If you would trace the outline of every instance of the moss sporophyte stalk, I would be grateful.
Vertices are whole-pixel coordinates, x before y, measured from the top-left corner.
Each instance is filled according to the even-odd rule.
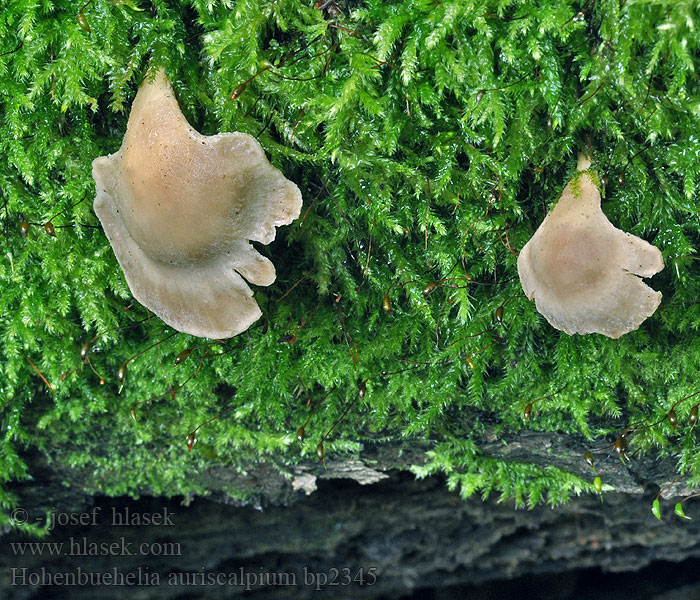
[[[695,2],[450,1],[223,1],[185,0],[170,2],[95,0],[85,3],[8,0],[0,14],[0,214],[4,247],[0,264],[2,505],[13,506],[12,482],[30,476],[22,455],[27,448],[86,475],[85,487],[106,494],[192,494],[206,491],[199,474],[217,465],[235,470],[270,459],[281,469],[362,454],[362,448],[389,440],[427,449],[412,468],[419,477],[441,472],[463,495],[496,493],[521,505],[564,502],[573,494],[611,490],[624,469],[657,455],[672,457],[688,495],[700,481],[700,459],[696,438],[700,309],[697,202],[700,173],[699,8]],[[178,332],[135,300],[93,207],[96,192],[90,169],[94,159],[118,152],[140,84],[159,69],[166,73],[185,120],[204,137],[232,131],[256,138],[273,168],[298,187],[303,201],[298,220],[277,229],[275,240],[254,250],[275,266],[276,278],[268,287],[251,280],[251,298],[261,314],[248,329],[231,339],[202,339]],[[550,326],[521,290],[516,259],[575,174],[578,153],[588,156],[600,179],[601,211],[615,227],[658,248],[667,267],[646,282],[662,295],[657,311],[617,340],[599,334],[569,335]],[[483,451],[486,436],[512,441],[525,430],[586,440],[578,461],[512,461]],[[583,458],[588,449],[595,456],[595,474]],[[205,177],[221,175],[221,166],[211,166]]]

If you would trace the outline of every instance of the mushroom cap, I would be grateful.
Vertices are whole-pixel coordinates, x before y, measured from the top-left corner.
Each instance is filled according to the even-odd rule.
[[[244,331],[262,315],[243,276],[252,284],[268,286],[276,279],[274,265],[254,249],[247,240],[268,244],[275,238],[276,226],[289,224],[300,215],[302,200],[299,188],[269,163],[259,143],[250,135],[238,132],[204,136],[192,128],[182,114],[167,76],[161,68],[151,82],[147,76],[136,95],[121,148],[114,154],[96,158],[92,166],[97,191],[94,207],[135,298],[175,329],[197,336],[217,339],[231,337]]]
[[[535,301],[537,309],[552,326],[569,334],[599,333],[615,339],[628,332],[637,329],[642,322],[654,313],[661,300],[661,293],[651,289],[639,277],[650,277],[664,268],[662,254],[658,248],[639,238],[614,227],[601,210],[601,197],[590,170],[581,170],[565,188],[560,198],[518,256],[518,272],[523,289],[528,298]],[[579,169],[586,169],[591,165],[588,159],[582,157],[579,161]]]

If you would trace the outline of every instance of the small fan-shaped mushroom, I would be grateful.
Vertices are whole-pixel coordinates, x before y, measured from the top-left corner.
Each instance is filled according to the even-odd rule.
[[[300,213],[302,201],[299,189],[268,162],[260,145],[251,135],[237,132],[204,137],[190,126],[181,111],[165,73],[159,69],[153,81],[145,80],[135,98],[121,148],[115,154],[95,159],[92,169],[97,191],[94,207],[135,298],[177,330],[202,337],[225,338],[240,334],[261,316],[261,312],[242,276],[255,285],[269,286],[277,277],[273,264],[254,249],[247,240],[268,244],[274,239],[277,226],[291,223]]]
[[[649,277],[663,269],[664,265],[661,253],[658,248],[639,238],[615,228],[600,209],[601,197],[587,158],[579,157],[579,172],[565,188],[561,197],[520,253],[517,263],[521,284],[527,297],[535,300],[537,309],[552,326],[569,334],[600,333],[614,339],[636,328],[657,309],[662,294],[651,289],[639,277]]]

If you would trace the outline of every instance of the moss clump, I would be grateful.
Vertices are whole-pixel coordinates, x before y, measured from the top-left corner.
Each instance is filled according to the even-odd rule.
[[[309,1],[94,1],[84,9],[82,29],[74,1],[8,0],[0,15],[0,154],[4,250],[0,266],[2,482],[28,476],[18,450],[31,445],[91,474],[95,489],[112,494],[197,492],[189,474],[214,461],[233,466],[273,458],[281,466],[314,456],[314,448],[350,403],[355,403],[324,445],[333,455],[354,452],[362,442],[382,438],[431,439],[431,460],[419,473],[445,472],[464,494],[497,490],[522,502],[559,501],[592,485],[565,472],[484,458],[475,444],[488,421],[500,435],[527,427],[599,437],[640,419],[659,420],[676,400],[698,390],[700,279],[693,249],[698,239],[698,184],[700,173],[700,11],[695,2],[454,1],[336,2],[316,10]],[[236,130],[256,135],[274,164],[301,187],[305,202],[300,220],[281,231],[269,251],[278,269],[276,284],[255,291],[265,316],[244,335],[209,347],[181,333],[129,363],[123,390],[115,377],[121,363],[170,332],[156,317],[117,331],[148,316],[131,298],[110,247],[92,211],[91,160],[119,148],[130,103],[149,66],[165,67],[188,119],[202,134]],[[548,326],[520,291],[515,258],[569,178],[584,147],[610,181],[603,210],[616,225],[661,247],[667,267],[653,282],[664,295],[662,306],[640,329],[618,340],[564,335]],[[678,455],[680,470],[698,480],[700,465],[694,434],[680,424],[677,431],[660,426],[638,433],[632,445]],[[83,342],[106,330],[87,355],[106,383],[78,358]],[[307,418],[311,406],[326,398],[305,429],[307,443],[300,449],[294,432]],[[563,387],[563,391],[538,403],[528,423],[521,418],[525,404]],[[222,414],[198,431],[199,444],[187,453],[185,438],[196,426]],[[197,346],[188,360],[173,367],[178,352]],[[57,213],[54,238],[45,234],[42,226]],[[676,411],[681,424],[692,406],[679,405]]]

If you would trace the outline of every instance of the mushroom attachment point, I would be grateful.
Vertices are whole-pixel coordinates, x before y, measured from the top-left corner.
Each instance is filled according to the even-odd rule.
[[[97,192],[94,207],[135,298],[176,330],[197,336],[218,339],[232,337],[244,331],[262,315],[245,280],[256,285],[267,286],[274,282],[276,274],[273,264],[255,250],[249,242],[270,243],[275,237],[277,226],[289,224],[300,215],[302,200],[299,188],[269,163],[261,146],[253,136],[238,132],[204,136],[193,129],[182,114],[170,83],[162,68],[154,76],[147,76],[136,95],[121,148],[114,154],[96,158],[92,165]]]
[[[590,170],[590,160],[582,155],[579,159],[579,173],[569,182],[555,206],[551,209],[538,229],[519,254],[517,264],[521,284],[527,297],[535,300],[536,308],[552,326],[569,334],[599,333],[614,339],[638,328],[641,323],[655,312],[661,300],[661,293],[653,290],[642,281],[641,277],[650,277],[664,268],[661,250],[641,239],[615,228],[601,210],[601,199],[595,172]]]

